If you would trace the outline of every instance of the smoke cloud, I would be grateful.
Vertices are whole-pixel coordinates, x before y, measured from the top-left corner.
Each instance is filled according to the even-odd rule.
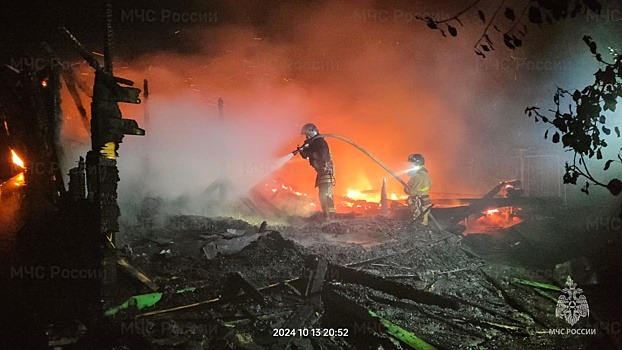
[[[268,9],[249,1],[226,4],[226,11],[218,13],[218,23],[207,26],[195,25],[176,31],[178,40],[191,49],[184,53],[163,51],[157,47],[139,57],[121,52],[125,57],[115,68],[115,74],[138,82],[148,78],[151,95],[147,104],[122,107],[125,117],[135,119],[148,131],[145,137],[127,136],[120,148],[120,202],[127,208],[135,208],[145,195],[177,201],[176,210],[191,213],[205,213],[205,189],[216,180],[226,178],[238,194],[277,176],[315,199],[314,171],[298,156],[277,170],[275,162],[301,142],[300,127],[307,122],[314,122],[322,133],[336,133],[356,141],[397,171],[405,167],[408,154],[424,153],[434,183],[432,193],[435,197],[456,197],[481,194],[500,181],[516,178],[516,149],[527,148],[533,153],[561,153],[541,140],[543,131],[522,115],[525,106],[544,102],[543,96],[554,91],[553,79],[566,74],[558,56],[535,52],[540,44],[536,38],[528,38],[520,57],[502,47],[484,61],[473,53],[472,47],[481,31],[476,18],[466,18],[457,38],[444,38],[413,18],[418,15],[442,16],[453,13],[457,7],[438,8],[436,4],[410,3],[383,7],[373,2],[350,3],[326,1],[285,4]],[[388,192],[402,194],[401,185],[360,152],[338,140],[328,139],[336,169],[336,194],[345,194],[348,189],[380,189],[383,177],[388,177]],[[63,133],[66,145],[67,166],[88,149],[88,137],[67,95],[63,99],[67,120]],[[219,117],[217,99],[224,98],[224,118]],[[91,83],[92,76],[85,67],[83,78]],[[543,66],[546,58],[553,62],[549,72]],[[145,120],[145,107],[150,118]]]

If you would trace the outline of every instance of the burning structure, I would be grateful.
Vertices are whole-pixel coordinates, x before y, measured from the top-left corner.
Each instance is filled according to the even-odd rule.
[[[16,50],[0,69],[0,275],[2,279],[0,348],[133,349],[342,349],[621,348],[619,299],[620,235],[615,203],[586,205],[561,187],[561,156],[549,150],[523,150],[524,145],[534,143],[529,132],[511,137],[487,115],[514,113],[513,92],[497,88],[510,74],[517,85],[532,84],[530,72],[482,65],[469,56],[450,57],[433,37],[410,30],[416,18],[432,16],[430,3],[403,4],[320,2],[316,4],[242,5],[225,1],[209,5],[158,4],[153,8],[97,6],[83,15],[102,24],[97,32],[53,8],[54,33],[36,33],[37,46],[26,55]],[[322,134],[330,144],[336,180],[333,192],[336,215],[330,221],[321,221],[320,206],[308,166],[291,151],[301,125],[310,120],[335,133]],[[416,150],[427,155],[432,181],[429,229],[413,226],[405,192],[406,156]],[[530,47],[527,53],[539,57],[542,48]],[[501,102],[484,106],[481,99]],[[421,53],[422,44],[435,49]]]

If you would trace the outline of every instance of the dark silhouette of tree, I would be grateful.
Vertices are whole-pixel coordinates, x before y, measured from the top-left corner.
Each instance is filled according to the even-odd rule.
[[[476,54],[485,58],[487,52],[495,50],[494,40],[501,39],[507,48],[514,49],[521,47],[528,32],[529,25],[536,25],[541,26],[546,23],[551,24],[567,18],[585,14],[589,11],[600,14],[603,5],[597,0],[528,0],[523,8],[518,13],[511,7],[505,5],[506,0],[494,0],[500,2],[493,14],[488,15],[478,7],[482,0],[476,0],[469,5],[451,17],[439,20],[435,20],[428,16],[422,17],[418,15],[417,19],[425,22],[429,28],[440,32],[443,36],[447,36],[446,32],[455,37],[458,33],[457,26],[464,26],[460,17],[472,11],[476,12],[485,26],[483,33],[474,45],[474,49]]]
[[[583,39],[598,62],[604,66],[594,74],[595,79],[594,83],[574,92],[558,87],[553,99],[556,109],[548,111],[551,115],[545,116],[538,107],[528,107],[524,112],[530,117],[534,117],[536,122],[540,121],[552,125],[546,131],[544,137],[548,139],[551,129],[553,133],[551,139],[553,143],[561,143],[565,149],[574,152],[573,164],[565,163],[564,183],[576,184],[580,176],[588,180],[581,190],[588,194],[590,182],[608,189],[614,196],[622,193],[622,180],[615,178],[606,183],[599,180],[591,174],[585,158],[603,160],[603,149],[608,146],[605,138],[613,133],[619,139],[621,135],[620,126],[612,126],[609,117],[615,111],[618,101],[622,96],[622,55],[612,50],[613,63],[606,62],[598,52],[596,43],[587,35]],[[622,146],[617,154],[617,159],[606,159],[603,170],[607,171],[613,162],[622,163]],[[563,107],[568,103],[568,109]]]
[[[561,143],[565,149],[574,153],[573,164],[565,163],[564,184],[576,184],[581,176],[588,180],[580,191],[589,194],[590,183],[607,188],[614,195],[619,195],[622,191],[622,180],[615,178],[606,183],[592,176],[585,158],[603,160],[603,151],[608,145],[604,138],[614,132],[617,138],[621,137],[620,127],[611,125],[606,115],[615,112],[618,99],[622,97],[622,56],[615,51],[611,51],[612,63],[606,62],[597,50],[597,45],[588,35],[583,38],[596,60],[604,66],[596,72],[594,83],[574,92],[558,87],[553,99],[556,109],[547,111],[553,114],[546,117],[538,107],[527,107],[525,113],[530,117],[534,117],[536,122],[541,121],[551,125],[544,135],[545,140],[549,138],[549,132],[553,129],[551,139],[553,143]],[[485,59],[486,53],[496,49],[493,40],[501,39],[506,47],[513,50],[521,47],[531,25],[542,26],[589,13],[601,14],[602,6],[599,0],[527,0],[523,8],[518,12],[513,8],[505,5],[507,0],[491,0],[499,3],[495,11],[488,15],[478,7],[483,0],[476,0],[451,17],[439,20],[435,20],[428,16],[416,18],[425,22],[430,29],[439,31],[445,37],[447,32],[454,37],[458,34],[457,26],[463,26],[461,17],[469,12],[476,12],[479,18],[485,26],[482,34],[473,47],[477,55]],[[622,148],[619,149],[616,159],[604,159],[604,172],[615,162],[622,163]],[[561,107],[569,102],[567,110]]]

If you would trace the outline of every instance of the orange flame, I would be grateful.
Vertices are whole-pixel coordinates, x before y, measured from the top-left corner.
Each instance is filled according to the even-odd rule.
[[[381,200],[381,196],[380,192],[371,191],[367,190],[360,190],[349,188],[346,193],[345,196],[350,199],[355,200],[364,200],[370,202],[378,202]],[[388,196],[389,199],[394,201],[407,199],[408,195],[401,195],[394,192],[391,192]]]
[[[19,157],[15,151],[11,149],[12,158],[12,162],[19,167],[23,169],[25,169],[25,164],[23,160]]]
[[[361,200],[368,199],[369,197],[366,193],[362,193],[361,191],[354,189],[348,189],[347,192],[346,196],[351,199],[356,200]]]

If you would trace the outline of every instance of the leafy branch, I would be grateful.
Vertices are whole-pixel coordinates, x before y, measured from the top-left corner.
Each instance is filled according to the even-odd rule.
[[[605,114],[615,112],[618,102],[622,97],[622,55],[613,51],[611,53],[614,59],[612,63],[604,61],[601,54],[597,52],[597,45],[588,35],[583,38],[596,60],[604,66],[594,74],[596,82],[581,89],[572,92],[558,87],[553,99],[556,108],[548,111],[552,116],[547,116],[537,107],[527,107],[525,113],[530,117],[534,117],[535,121],[551,125],[545,132],[544,138],[549,139],[549,131],[553,131],[551,138],[552,143],[562,143],[563,148],[574,153],[573,164],[565,163],[564,183],[576,184],[580,176],[589,180],[581,190],[588,194],[589,182],[607,188],[614,196],[622,193],[622,180],[615,178],[606,183],[600,181],[593,176],[588,167],[586,159],[592,159],[603,160],[603,149],[609,146],[605,139],[614,133],[617,138],[621,137],[620,127],[616,125],[611,126]],[[617,153],[617,159],[606,159],[603,170],[607,171],[613,162],[622,164],[622,147]],[[567,110],[561,107],[570,99]]]
[[[485,57],[483,53],[476,48],[479,46],[485,51],[490,51],[488,46],[489,44],[491,48],[493,47],[492,42],[489,37],[487,33],[495,18],[503,6],[506,0],[502,0],[496,11],[494,13],[492,17],[484,30],[484,32],[477,42],[474,46],[476,54],[480,55],[484,57]],[[482,44],[481,45],[481,41],[485,38],[486,38],[488,45]]]
[[[457,24],[464,27],[461,17],[472,10],[476,12],[479,18],[485,26],[482,34],[475,44],[474,49],[476,54],[485,58],[488,51],[495,50],[492,35],[493,30],[500,35],[506,47],[513,50],[522,46],[525,37],[527,33],[528,24],[541,26],[545,23],[552,24],[567,18],[585,14],[589,11],[599,14],[602,9],[601,0],[528,0],[517,18],[514,9],[505,5],[506,0],[490,0],[499,3],[489,21],[486,20],[486,13],[477,6],[483,0],[477,0],[472,3],[452,16],[441,20],[435,20],[429,16],[416,16],[418,20],[424,21],[430,29],[437,30],[446,38],[445,28],[453,38],[458,35]],[[503,8],[505,20],[499,19],[498,14]],[[500,29],[509,21],[511,24],[507,30]],[[523,19],[527,13],[528,23]],[[521,25],[521,29],[516,29]]]
[[[436,30],[440,31],[442,35],[446,37],[446,35],[443,29],[439,28],[438,24],[445,24],[449,33],[453,36],[457,36],[457,32],[456,28],[450,25],[448,22],[455,21],[463,27],[460,17],[478,4],[482,0],[477,0],[465,8],[454,15],[448,18],[441,20],[437,21],[428,16],[423,17],[417,16],[415,17],[419,20],[425,21],[430,29]]]

